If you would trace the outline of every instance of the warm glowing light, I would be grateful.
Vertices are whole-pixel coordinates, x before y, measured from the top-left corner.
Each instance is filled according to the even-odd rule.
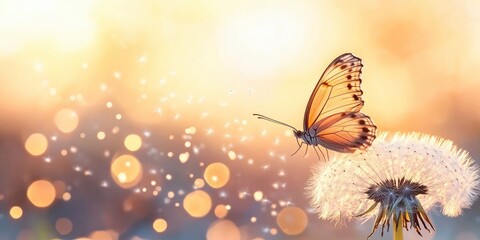
[[[229,151],[228,154],[229,159],[231,160],[235,160],[237,157],[236,153],[233,151]]]
[[[209,185],[213,188],[220,188],[226,185],[226,183],[229,181],[230,173],[229,169],[225,164],[218,162],[210,164],[206,167],[204,174],[204,178],[208,185]]]
[[[168,224],[167,224],[166,220],[159,218],[160,219],[156,219],[153,223],[153,227],[156,232],[160,233],[164,232],[167,228]]]
[[[255,201],[261,201],[263,198],[263,192],[259,191],[256,191],[253,196],[254,196]]]
[[[43,207],[47,207],[52,204],[55,198],[55,188],[53,184],[46,180],[37,180],[30,185],[27,190],[27,196],[33,205],[43,208]]]
[[[100,130],[97,134],[97,138],[100,140],[101,140],[105,139],[106,135],[105,132],[101,131]]]
[[[43,154],[47,150],[48,144],[47,138],[42,134],[38,133],[35,133],[30,135],[27,139],[25,143],[25,148],[27,152],[34,156],[38,156]]]
[[[221,204],[219,205],[217,205],[214,210],[214,213],[217,218],[221,219],[225,218],[228,213],[228,210],[225,205]]]
[[[192,135],[196,133],[196,128],[192,126],[193,127],[190,127],[185,129],[185,133],[188,134]]]
[[[240,230],[238,228],[232,221],[228,220],[219,220],[214,222],[208,227],[206,239],[209,240],[240,240],[241,238]]]
[[[179,159],[181,163],[184,163],[188,161],[189,157],[189,152],[187,152],[179,154]]]
[[[65,201],[69,201],[71,198],[71,194],[69,192],[65,192],[64,194],[63,192],[62,199]]]
[[[59,218],[55,223],[55,228],[60,235],[66,235],[70,233],[73,229],[73,225],[70,219],[66,218]]]
[[[115,232],[111,230],[104,230],[102,231],[95,231],[90,234],[89,240],[114,240],[118,239],[118,233]]]
[[[68,153],[69,152],[65,149],[62,149],[60,152],[60,153],[62,156],[66,156]]]
[[[205,192],[200,190],[196,190],[186,195],[183,201],[183,206],[187,213],[193,217],[199,218],[205,216],[210,210],[212,206],[212,201],[209,195]]]
[[[134,186],[141,180],[142,174],[142,166],[140,162],[139,162],[137,158],[131,155],[121,155],[113,160],[111,167],[111,173],[112,177],[116,183],[120,186],[124,188],[130,188]]]
[[[77,113],[70,109],[66,108],[57,112],[54,118],[54,121],[56,126],[61,132],[65,133],[69,133],[73,131],[78,127],[79,121]]]
[[[135,134],[131,134],[127,136],[124,141],[124,144],[127,149],[131,151],[136,151],[140,148],[142,144],[142,140],[140,136]]]
[[[113,127],[111,131],[113,134],[117,134],[120,130],[121,129],[117,126]]]
[[[23,214],[23,209],[18,206],[13,206],[10,210],[10,215],[13,219],[17,219],[21,218]]]
[[[0,3],[0,30],[3,34],[12,36],[13,37],[1,40],[0,54],[11,52],[16,50],[20,50],[32,43],[45,42],[59,49],[66,50],[72,50],[84,47],[92,40],[95,29],[90,17],[91,5],[89,1],[84,2],[66,3],[60,0],[48,0],[46,1],[25,3],[21,1],[16,2]],[[62,22],[57,20],[62,18]]]
[[[276,222],[279,227],[285,234],[290,235],[298,235],[304,231],[308,224],[308,218],[305,212],[300,208],[293,206],[289,206],[282,209],[278,214],[276,218]]]
[[[199,178],[196,178],[198,179],[195,179],[194,184],[195,187],[199,189],[203,187],[205,183],[203,179]]]

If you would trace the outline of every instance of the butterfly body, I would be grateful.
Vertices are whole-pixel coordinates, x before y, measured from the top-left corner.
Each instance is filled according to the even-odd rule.
[[[297,129],[287,124],[258,114],[253,114],[259,118],[287,126],[293,129],[296,138],[309,146],[317,147],[321,146],[334,151],[347,153],[368,148],[372,143],[376,136],[376,127],[368,116],[360,112],[364,102],[361,97],[364,94],[360,87],[361,81],[360,75],[363,65],[360,58],[349,53],[341,55],[331,62],[320,78],[310,97],[305,111],[303,131]]]

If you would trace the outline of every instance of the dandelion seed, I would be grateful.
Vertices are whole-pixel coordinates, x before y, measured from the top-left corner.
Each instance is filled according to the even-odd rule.
[[[387,132],[378,137],[370,148],[365,151],[352,154],[337,154],[333,160],[320,164],[313,171],[313,175],[307,188],[311,199],[311,205],[320,218],[338,221],[358,218],[365,221],[374,217],[374,225],[369,237],[381,226],[382,237],[385,226],[389,232],[390,220],[393,219],[393,227],[395,232],[401,232],[402,228],[413,229],[421,236],[422,226],[426,231],[435,230],[426,212],[437,206],[442,208],[442,213],[453,218],[462,214],[462,209],[469,208],[477,197],[480,191],[478,169],[466,151],[459,149],[450,141],[435,137],[417,133],[403,134],[396,134],[389,139]]]

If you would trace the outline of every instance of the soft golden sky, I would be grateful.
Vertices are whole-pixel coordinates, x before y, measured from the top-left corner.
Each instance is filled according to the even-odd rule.
[[[0,31],[4,37],[0,40],[0,60],[2,64],[2,111],[20,118],[33,110],[49,110],[76,92],[89,96],[103,83],[115,86],[127,105],[139,94],[139,81],[146,80],[151,94],[141,108],[147,112],[156,105],[154,93],[161,91],[156,85],[160,80],[169,78],[167,89],[184,95],[207,96],[212,102],[224,100],[231,94],[235,95],[236,113],[268,110],[284,120],[298,124],[306,102],[316,81],[330,60],[344,52],[352,52],[363,59],[365,67],[363,76],[366,105],[365,110],[384,128],[391,129],[398,126],[406,131],[412,124],[418,130],[425,127],[435,129],[449,123],[448,116],[453,110],[465,114],[479,107],[474,98],[478,81],[478,63],[475,59],[480,51],[479,31],[475,24],[479,17],[475,1],[437,3],[433,1],[402,3],[371,1],[353,2],[347,1],[143,1],[48,1],[5,1],[1,3]],[[115,81],[114,72],[121,73],[121,81]],[[478,121],[480,115],[470,113],[471,118]],[[253,111],[248,102],[256,102]]]

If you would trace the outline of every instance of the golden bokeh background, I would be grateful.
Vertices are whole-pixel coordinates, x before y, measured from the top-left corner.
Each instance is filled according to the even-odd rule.
[[[65,238],[104,239],[190,239],[194,237],[209,239],[318,239],[356,239],[368,235],[370,225],[351,222],[342,227],[318,219],[308,206],[304,190],[310,167],[317,159],[313,153],[290,155],[298,148],[290,129],[255,119],[252,113],[260,113],[301,128],[304,110],[309,96],[325,67],[336,57],[345,52],[351,52],[363,59],[362,89],[365,105],[362,111],[371,117],[381,131],[419,131],[450,139],[469,152],[474,159],[480,159],[480,60],[480,2],[472,0],[454,1],[312,1],[215,1],[113,1],[9,0],[0,2],[0,205],[3,214],[0,220],[0,238],[13,239]],[[433,216],[437,230],[424,239],[479,239],[480,205],[476,204],[457,219]],[[379,233],[371,239],[380,239]]]

